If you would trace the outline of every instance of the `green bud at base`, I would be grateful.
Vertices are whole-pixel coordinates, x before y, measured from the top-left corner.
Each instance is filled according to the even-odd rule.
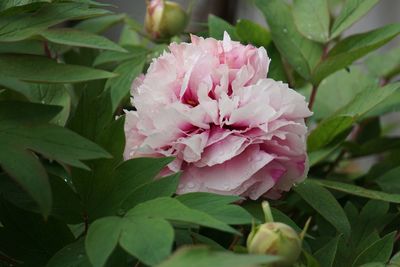
[[[279,267],[292,266],[297,260],[301,253],[301,239],[294,229],[285,224],[277,222],[269,222],[255,227],[248,237],[247,244],[248,252],[254,254],[264,254],[280,256],[281,260],[273,265]]]

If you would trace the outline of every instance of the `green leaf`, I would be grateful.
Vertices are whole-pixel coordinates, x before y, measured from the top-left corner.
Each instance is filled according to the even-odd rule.
[[[27,150],[15,149],[10,148],[9,146],[0,141],[0,146],[1,150],[0,155],[0,165],[4,171],[10,175],[37,203],[42,213],[46,218],[49,214],[51,209],[52,201],[51,188],[49,183],[47,174],[44,168],[33,153]],[[24,164],[23,168],[20,167],[20,163]]]
[[[65,125],[69,117],[71,109],[72,102],[72,98],[67,89],[65,85],[61,84],[28,84],[30,89],[27,93],[26,91],[25,94],[30,101],[44,104],[61,106],[62,108],[61,112],[57,116],[53,118],[50,122],[61,126]]]
[[[239,38],[237,35],[235,27],[229,23],[222,19],[211,14],[208,17],[209,36],[214,38],[218,40],[222,40],[224,36],[224,34],[225,30],[230,36],[232,40],[239,40]]]
[[[379,2],[379,0],[347,0],[341,11],[339,15],[335,20],[332,26],[331,33],[331,39],[336,37],[345,30],[367,13],[373,6]]]
[[[161,261],[168,256],[172,248],[174,232],[172,227],[168,222],[163,219],[155,218],[133,217],[129,218],[111,217],[105,217],[95,221],[90,227],[85,242],[86,251],[90,261],[94,267],[103,267],[118,244],[129,253],[148,265],[153,265]]]
[[[141,43],[141,38],[138,32],[141,32],[142,26],[137,22],[131,18],[126,17],[124,23],[125,21],[125,24],[122,29],[119,39],[118,43],[122,46],[140,45]]]
[[[298,31],[295,25],[291,11],[288,5],[280,0],[256,0],[255,3],[264,15],[270,27],[273,41],[277,48],[283,56],[293,67],[300,75],[306,79],[310,78],[311,71],[318,62],[322,54],[322,49],[320,45],[302,36]]]
[[[285,223],[286,224],[293,228],[297,233],[300,233],[302,230],[292,219],[283,212],[278,209],[274,208],[271,209],[274,220],[274,221],[279,222]],[[261,219],[264,220],[264,218]]]
[[[6,0],[1,2],[0,3],[0,12],[2,12],[6,10],[11,8],[18,7],[35,3],[49,3],[52,1],[50,0]]]
[[[339,135],[343,133],[355,122],[369,112],[373,111],[379,104],[384,104],[386,100],[390,98],[400,87],[400,83],[393,83],[381,88],[374,88],[367,90],[365,90],[355,96],[353,100],[349,102],[350,103],[340,109],[333,115],[322,121],[310,134],[308,138],[308,149],[310,152],[318,150],[331,142]]]
[[[55,3],[53,4],[44,6],[34,13],[26,12],[27,13],[0,17],[0,42],[6,42],[19,41],[30,37],[50,27],[60,23],[66,20],[71,20],[82,19],[107,14],[110,12],[102,9],[90,8],[85,4],[69,3]]]
[[[123,219],[119,217],[105,217],[95,221],[89,228],[88,232],[86,236],[85,243],[86,252],[90,261],[94,267],[104,267],[108,259],[118,244],[119,239],[121,234],[121,230],[123,226]]]
[[[386,267],[396,267],[400,266],[400,252],[397,252],[391,259],[389,263]]]
[[[368,69],[374,76],[379,77],[389,78],[394,76],[400,72],[400,47],[396,47],[384,53],[380,52],[379,53],[375,53],[368,57],[365,62]]]
[[[126,17],[126,15],[124,14],[113,14],[111,15],[103,16],[84,20],[75,26],[75,29],[77,29],[90,32],[97,34],[101,33],[105,31],[111,27],[117,24],[122,22]]]
[[[6,148],[23,149],[31,149],[49,158],[77,167],[86,168],[86,165],[81,162],[81,160],[85,160],[105,157],[109,157],[109,154],[96,144],[86,139],[67,129],[53,125],[42,125],[35,127],[30,127],[28,132],[26,126],[15,125],[15,128],[2,129],[0,132],[1,140],[2,138],[1,144],[4,144]]]
[[[122,210],[126,211],[143,202],[151,200],[160,197],[170,197],[174,195],[177,189],[179,183],[180,173],[176,173],[171,175],[167,177],[163,177],[162,179],[155,180],[138,187],[125,199],[121,205]]]
[[[73,46],[100,49],[122,52],[127,52],[126,50],[110,40],[102,36],[87,32],[74,29],[66,28],[55,28],[51,29],[48,29],[40,33],[41,36],[51,42],[59,44]]]
[[[239,200],[241,198],[234,196],[224,196],[207,193],[195,192],[197,193],[191,193],[178,196],[177,199],[182,203],[190,208],[199,210],[204,212],[223,222],[233,225],[234,224],[250,224],[253,220],[251,215],[245,210],[241,207],[235,204],[229,205],[229,204]]]
[[[125,46],[127,47],[123,47],[129,52],[127,53],[118,52],[112,51],[105,51],[99,54],[99,55],[95,60],[93,63],[93,66],[97,66],[109,63],[124,61],[138,57],[146,56],[150,51],[147,49],[141,46]]]
[[[399,90],[400,86],[400,81],[395,83],[389,84],[383,87],[367,90],[365,90],[354,97],[354,99],[347,105],[338,111],[338,114],[349,115],[355,117],[356,119],[361,118],[370,111],[380,104],[384,102],[393,95],[393,93]]]
[[[140,217],[159,218],[176,221],[191,223],[217,229],[223,231],[231,233],[237,233],[237,231],[226,224],[220,221],[204,212],[189,208],[176,199],[164,197],[159,198],[142,203],[136,206],[127,213],[126,217]]]
[[[199,246],[197,247],[190,247],[182,248],[166,261],[156,266],[159,267],[208,267],[212,266],[225,267],[248,267],[271,263],[276,262],[278,258],[276,256],[266,255],[255,255],[239,254],[235,254],[231,252],[213,251],[207,247]]]
[[[5,172],[6,172],[22,186],[40,206],[42,213],[46,216],[49,214],[51,206],[51,193],[46,171],[33,151],[34,151],[48,158],[70,165],[80,167],[86,167],[80,160],[90,159],[109,156],[106,152],[95,144],[81,137],[75,133],[67,129],[55,125],[45,124],[40,120],[35,123],[31,121],[26,121],[25,115],[29,108],[23,107],[16,114],[14,111],[26,103],[16,104],[10,110],[2,109],[10,104],[0,107],[0,120],[2,123],[0,127],[0,164]],[[26,117],[31,117],[35,115],[42,116],[39,109]],[[50,118],[55,114],[53,113],[44,116],[44,118]],[[22,161],[24,168],[19,167]],[[28,104],[27,107],[32,107],[33,104]]]
[[[281,56],[279,52],[273,43],[271,43],[267,48],[268,56],[270,57],[271,61],[269,66],[268,75],[267,73],[268,78],[273,78],[271,79],[277,80],[288,83],[288,79],[285,70]]]
[[[333,153],[337,150],[339,146],[338,145],[334,145],[326,148],[317,150],[318,151],[313,151],[308,154],[309,158],[309,163],[310,167],[311,167],[330,157],[330,156],[335,154]]]
[[[74,192],[70,185],[65,182],[62,177],[57,177],[53,175],[50,178],[51,189],[53,194],[53,203],[52,208],[51,215],[65,222],[70,224],[79,223],[83,221],[83,208],[78,195]]]
[[[331,115],[339,109],[348,104],[353,100],[356,95],[364,90],[370,90],[368,89],[377,90],[379,80],[364,72],[361,67],[351,66],[348,71],[342,70],[336,72],[329,76],[320,83],[313,108],[314,114],[312,118],[319,119],[325,118]],[[337,101],[325,101],[328,99],[334,99]]]
[[[45,267],[87,267],[91,265],[85,253],[84,246],[84,238],[66,246],[57,252],[49,261]]]
[[[109,176],[103,177],[104,181],[102,183],[102,187],[95,187],[96,197],[96,201],[92,202],[95,207],[92,208],[96,211],[96,216],[104,215],[117,214],[121,208],[129,208],[134,204],[135,198],[134,194],[137,193],[139,199],[141,193],[137,191],[143,186],[152,182],[157,174],[159,174],[162,169],[174,159],[172,158],[137,158],[125,161],[118,166]],[[149,193],[149,197],[153,196],[153,193]],[[127,202],[131,199],[133,203]]]
[[[357,257],[352,266],[358,266],[371,262],[371,261],[385,263],[389,260],[393,249],[395,238],[396,233],[394,232],[389,234],[388,234],[381,239],[372,244],[359,255]]]
[[[12,42],[2,43],[0,49],[0,53],[3,54],[25,54],[40,55],[44,55],[45,53],[43,46],[43,42],[38,40],[24,40],[22,41]]]
[[[250,20],[242,19],[241,18],[236,25],[236,30],[237,34],[239,37],[241,42],[252,44],[259,47],[262,46],[266,48],[270,42],[271,41],[271,37],[269,31],[262,26]]]
[[[113,71],[120,76],[107,80],[105,87],[109,88],[111,97],[112,110],[115,110],[123,99],[128,96],[134,80],[138,75],[142,73],[143,69],[146,59],[144,56],[136,57],[121,64]]]
[[[388,202],[396,203],[400,203],[400,195],[396,194],[391,194],[383,192],[368,189],[358,186],[350,184],[333,181],[314,179],[308,179],[313,183],[335,190],[347,193],[348,194],[354,195],[366,198],[380,200]]]
[[[347,238],[350,234],[351,230],[350,224],[346,215],[344,211],[340,205],[331,193],[327,190],[309,179],[307,181],[300,184],[294,188],[295,192],[297,193],[312,207],[325,219],[333,225],[338,231],[338,232],[343,233]]]
[[[339,115],[341,116],[336,116],[323,120],[310,134],[308,138],[307,145],[308,151],[311,152],[317,151],[319,149],[330,143],[340,134],[341,134],[351,126],[354,122],[353,117],[349,116]]]
[[[126,219],[125,218],[119,243],[123,249],[127,251],[130,254],[134,256],[147,265],[151,265],[152,266],[159,263],[165,259],[171,252],[174,239],[174,230],[170,224],[166,220],[157,218],[141,218],[135,217]]]
[[[364,264],[359,267],[386,267],[388,266],[383,263],[373,262],[365,264]]]
[[[314,255],[320,264],[321,267],[332,267],[334,262],[338,245],[341,236],[337,236],[331,240],[324,246],[316,251]]]
[[[6,76],[32,82],[65,83],[71,83],[115,77],[115,74],[105,71],[77,65],[60,64],[53,60],[44,57],[29,55],[0,55],[0,69],[2,69],[2,74]]]
[[[330,17],[328,4],[327,0],[295,0],[293,8],[293,14],[295,22],[300,33],[305,37],[312,40],[323,43],[327,42],[329,39],[329,35]],[[311,13],[314,16],[310,16]]]
[[[335,45],[329,53],[326,59],[316,66],[313,76],[313,84],[319,84],[324,78],[338,70],[342,69],[349,65],[356,60],[387,43],[394,38],[400,33],[400,24],[392,24],[371,31],[350,36],[342,40]]]
[[[381,176],[376,179],[376,183],[385,191],[390,193],[399,194],[400,194],[400,184],[398,178],[400,174],[400,167],[396,167],[386,172]]]
[[[61,107],[52,105],[45,105],[34,103],[27,102],[9,101],[1,101],[0,110],[0,129],[9,124],[10,122],[14,124],[14,123],[29,124],[33,125],[37,124],[46,123],[55,117],[61,111]]]

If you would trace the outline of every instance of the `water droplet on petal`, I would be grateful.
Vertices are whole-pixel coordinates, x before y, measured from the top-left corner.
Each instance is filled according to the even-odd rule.
[[[195,184],[193,182],[189,182],[188,184],[187,182],[187,188],[190,189],[194,189],[195,188]]]

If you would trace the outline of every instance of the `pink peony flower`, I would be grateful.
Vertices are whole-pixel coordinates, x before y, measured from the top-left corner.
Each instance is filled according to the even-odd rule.
[[[294,183],[302,181],[307,173],[306,135],[307,129],[303,118],[311,115],[304,97],[281,82],[275,81],[266,77],[270,60],[264,48],[257,48],[232,41],[226,32],[222,42],[211,38],[204,39],[196,36],[191,36],[191,43],[171,44],[168,51],[153,61],[148,70],[147,74],[140,77],[134,82],[132,90],[132,103],[138,111],[127,111],[125,128],[126,140],[125,159],[137,157],[154,157],[173,156],[177,158],[167,167],[169,172],[183,171],[177,194],[200,191],[231,195],[239,195],[256,199],[263,195],[273,198],[279,197],[282,191],[288,191]]]

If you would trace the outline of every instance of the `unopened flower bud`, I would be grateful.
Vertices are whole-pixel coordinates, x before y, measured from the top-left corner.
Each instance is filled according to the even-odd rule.
[[[168,38],[176,35],[182,32],[185,28],[187,24],[188,20],[188,15],[182,7],[178,4],[174,2],[162,0],[149,0],[147,6],[147,10],[145,20],[145,26],[147,31],[153,39]]]
[[[294,229],[285,224],[277,222],[268,222],[255,227],[247,238],[247,246],[249,253],[258,254],[267,254],[280,256],[281,260],[273,265],[276,266],[291,266],[296,262],[301,252],[301,239]]]

